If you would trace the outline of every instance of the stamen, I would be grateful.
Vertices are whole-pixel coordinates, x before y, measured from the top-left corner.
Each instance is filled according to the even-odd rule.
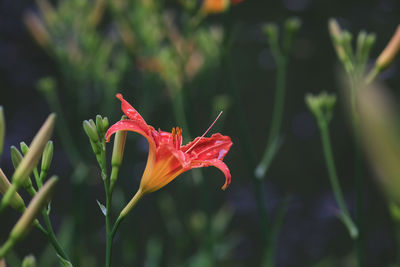
[[[214,121],[208,128],[200,138],[184,153],[187,153],[196,146],[199,141],[204,137],[213,126],[219,118],[223,112],[222,110],[218,115]]]

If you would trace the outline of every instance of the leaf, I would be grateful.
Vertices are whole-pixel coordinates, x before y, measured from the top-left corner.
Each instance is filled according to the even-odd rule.
[[[97,200],[96,201],[99,206],[101,210],[104,215],[105,217],[107,213],[107,211],[106,207]]]
[[[73,267],[73,265],[67,260],[62,257],[58,254],[57,255],[59,259],[62,264],[63,267]]]

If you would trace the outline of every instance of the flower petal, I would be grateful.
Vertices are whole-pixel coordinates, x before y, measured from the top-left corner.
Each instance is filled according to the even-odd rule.
[[[125,115],[130,119],[140,123],[143,124],[147,125],[147,124],[140,114],[123,98],[122,94],[118,93],[120,94],[116,94],[116,96],[121,102],[121,108]]]
[[[215,159],[211,159],[213,160],[196,161],[192,161],[190,167],[192,168],[196,168],[213,166],[221,170],[224,174],[226,179],[225,183],[222,187],[222,190],[224,190],[230,185],[231,181],[231,175],[229,169],[225,163],[223,161]]]
[[[147,193],[155,191],[163,187],[173,180],[177,176],[183,172],[190,169],[190,165],[185,163],[185,155],[182,151],[174,149],[172,145],[168,143],[164,143],[157,147],[155,164],[152,166],[146,166],[145,173],[142,178],[140,187]],[[188,166],[186,170],[184,166]]]
[[[222,160],[232,145],[232,142],[229,136],[224,136],[218,133],[217,133],[208,138],[201,138],[200,141],[198,136],[196,139],[185,146],[181,147],[183,152],[189,151],[187,153],[191,156],[193,160],[209,160],[213,159]]]
[[[150,143],[155,146],[155,143],[152,136],[151,131],[154,129],[150,126],[145,127],[144,128],[142,124],[132,120],[121,120],[116,123],[109,128],[106,133],[106,138],[107,142],[109,142],[111,135],[118,131],[133,131],[138,133],[144,136],[149,142]]]

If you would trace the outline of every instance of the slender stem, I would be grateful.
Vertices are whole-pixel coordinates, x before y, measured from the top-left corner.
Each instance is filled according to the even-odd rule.
[[[346,205],[344,199],[336,171],[331,145],[328,125],[326,121],[320,118],[318,120],[318,124],[321,132],[321,136],[322,144],[330,181],[335,197],[337,203],[341,212],[340,217],[347,228],[352,238],[355,239],[358,237],[358,230],[351,218]]]
[[[355,239],[355,245],[357,257],[358,266],[360,267],[364,266],[363,261],[364,242],[363,241],[363,212],[364,187],[364,183],[362,163],[362,156],[360,140],[359,127],[359,118],[357,110],[357,91],[359,88],[359,80],[355,80],[352,84],[351,90],[353,99],[352,103],[352,124],[354,135],[355,140],[354,144],[355,158],[355,169],[354,169],[356,192],[355,217],[355,221],[359,231],[359,235],[357,239]]]
[[[275,253],[277,242],[276,242],[284,219],[288,209],[289,201],[290,200],[289,196],[286,196],[283,201],[279,207],[276,215],[272,223],[271,224],[271,232],[266,245],[266,252],[264,256],[263,262],[261,266],[267,267],[271,267],[275,266]]]
[[[10,238],[3,244],[3,245],[0,249],[0,259],[2,259],[9,250],[14,246],[15,242],[15,240]]]
[[[378,67],[374,66],[372,70],[368,73],[366,78],[365,81],[367,85],[371,83],[378,75],[380,73],[380,69]]]
[[[112,193],[109,187],[107,178],[106,180],[105,178],[104,184],[106,193],[106,213],[105,217],[106,227],[106,267],[108,267],[111,265],[112,245],[111,224],[110,222],[111,218],[111,205]]]
[[[286,56],[282,55],[276,55],[277,63],[277,75],[276,90],[274,99],[274,103],[272,119],[271,125],[266,147],[262,158],[260,162],[255,171],[256,177],[260,179],[264,177],[267,170],[269,166],[277,152],[279,148],[279,135],[282,122],[283,115],[286,84],[287,66],[287,61]]]
[[[53,229],[51,223],[49,216],[47,213],[46,209],[44,209],[42,210],[42,214],[47,230],[47,236],[49,239],[52,245],[56,251],[59,256],[68,261],[70,261],[67,255],[59,243],[57,239]]]
[[[119,226],[119,225],[125,217],[123,217],[119,216],[113,226],[111,233],[111,239],[113,239]]]

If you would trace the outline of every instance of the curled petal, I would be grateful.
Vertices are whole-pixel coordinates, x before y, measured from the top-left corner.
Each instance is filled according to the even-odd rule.
[[[136,132],[142,135],[148,140],[150,144],[155,146],[155,145],[152,134],[151,133],[152,128],[150,126],[144,127],[141,124],[131,120],[121,120],[116,123],[109,128],[106,133],[106,139],[108,143],[110,140],[111,135],[118,131],[131,131]]]
[[[224,174],[226,179],[225,183],[222,187],[222,190],[224,190],[228,187],[231,182],[231,175],[229,169],[225,163],[223,161],[215,159],[211,159],[213,160],[196,161],[192,161],[191,163],[191,167],[194,168],[206,167],[213,166],[221,170]]]
[[[147,126],[147,124],[140,114],[123,98],[122,94],[117,94],[116,96],[121,102],[121,108],[125,115],[129,117],[128,118],[141,124],[143,124]]]
[[[229,136],[224,136],[218,133],[217,133],[208,138],[202,138],[198,137],[193,141],[186,145],[187,146],[182,147],[182,151],[186,152],[187,151],[194,159],[199,160],[207,160],[216,159],[222,161],[226,154],[229,150],[232,145],[232,142]]]

